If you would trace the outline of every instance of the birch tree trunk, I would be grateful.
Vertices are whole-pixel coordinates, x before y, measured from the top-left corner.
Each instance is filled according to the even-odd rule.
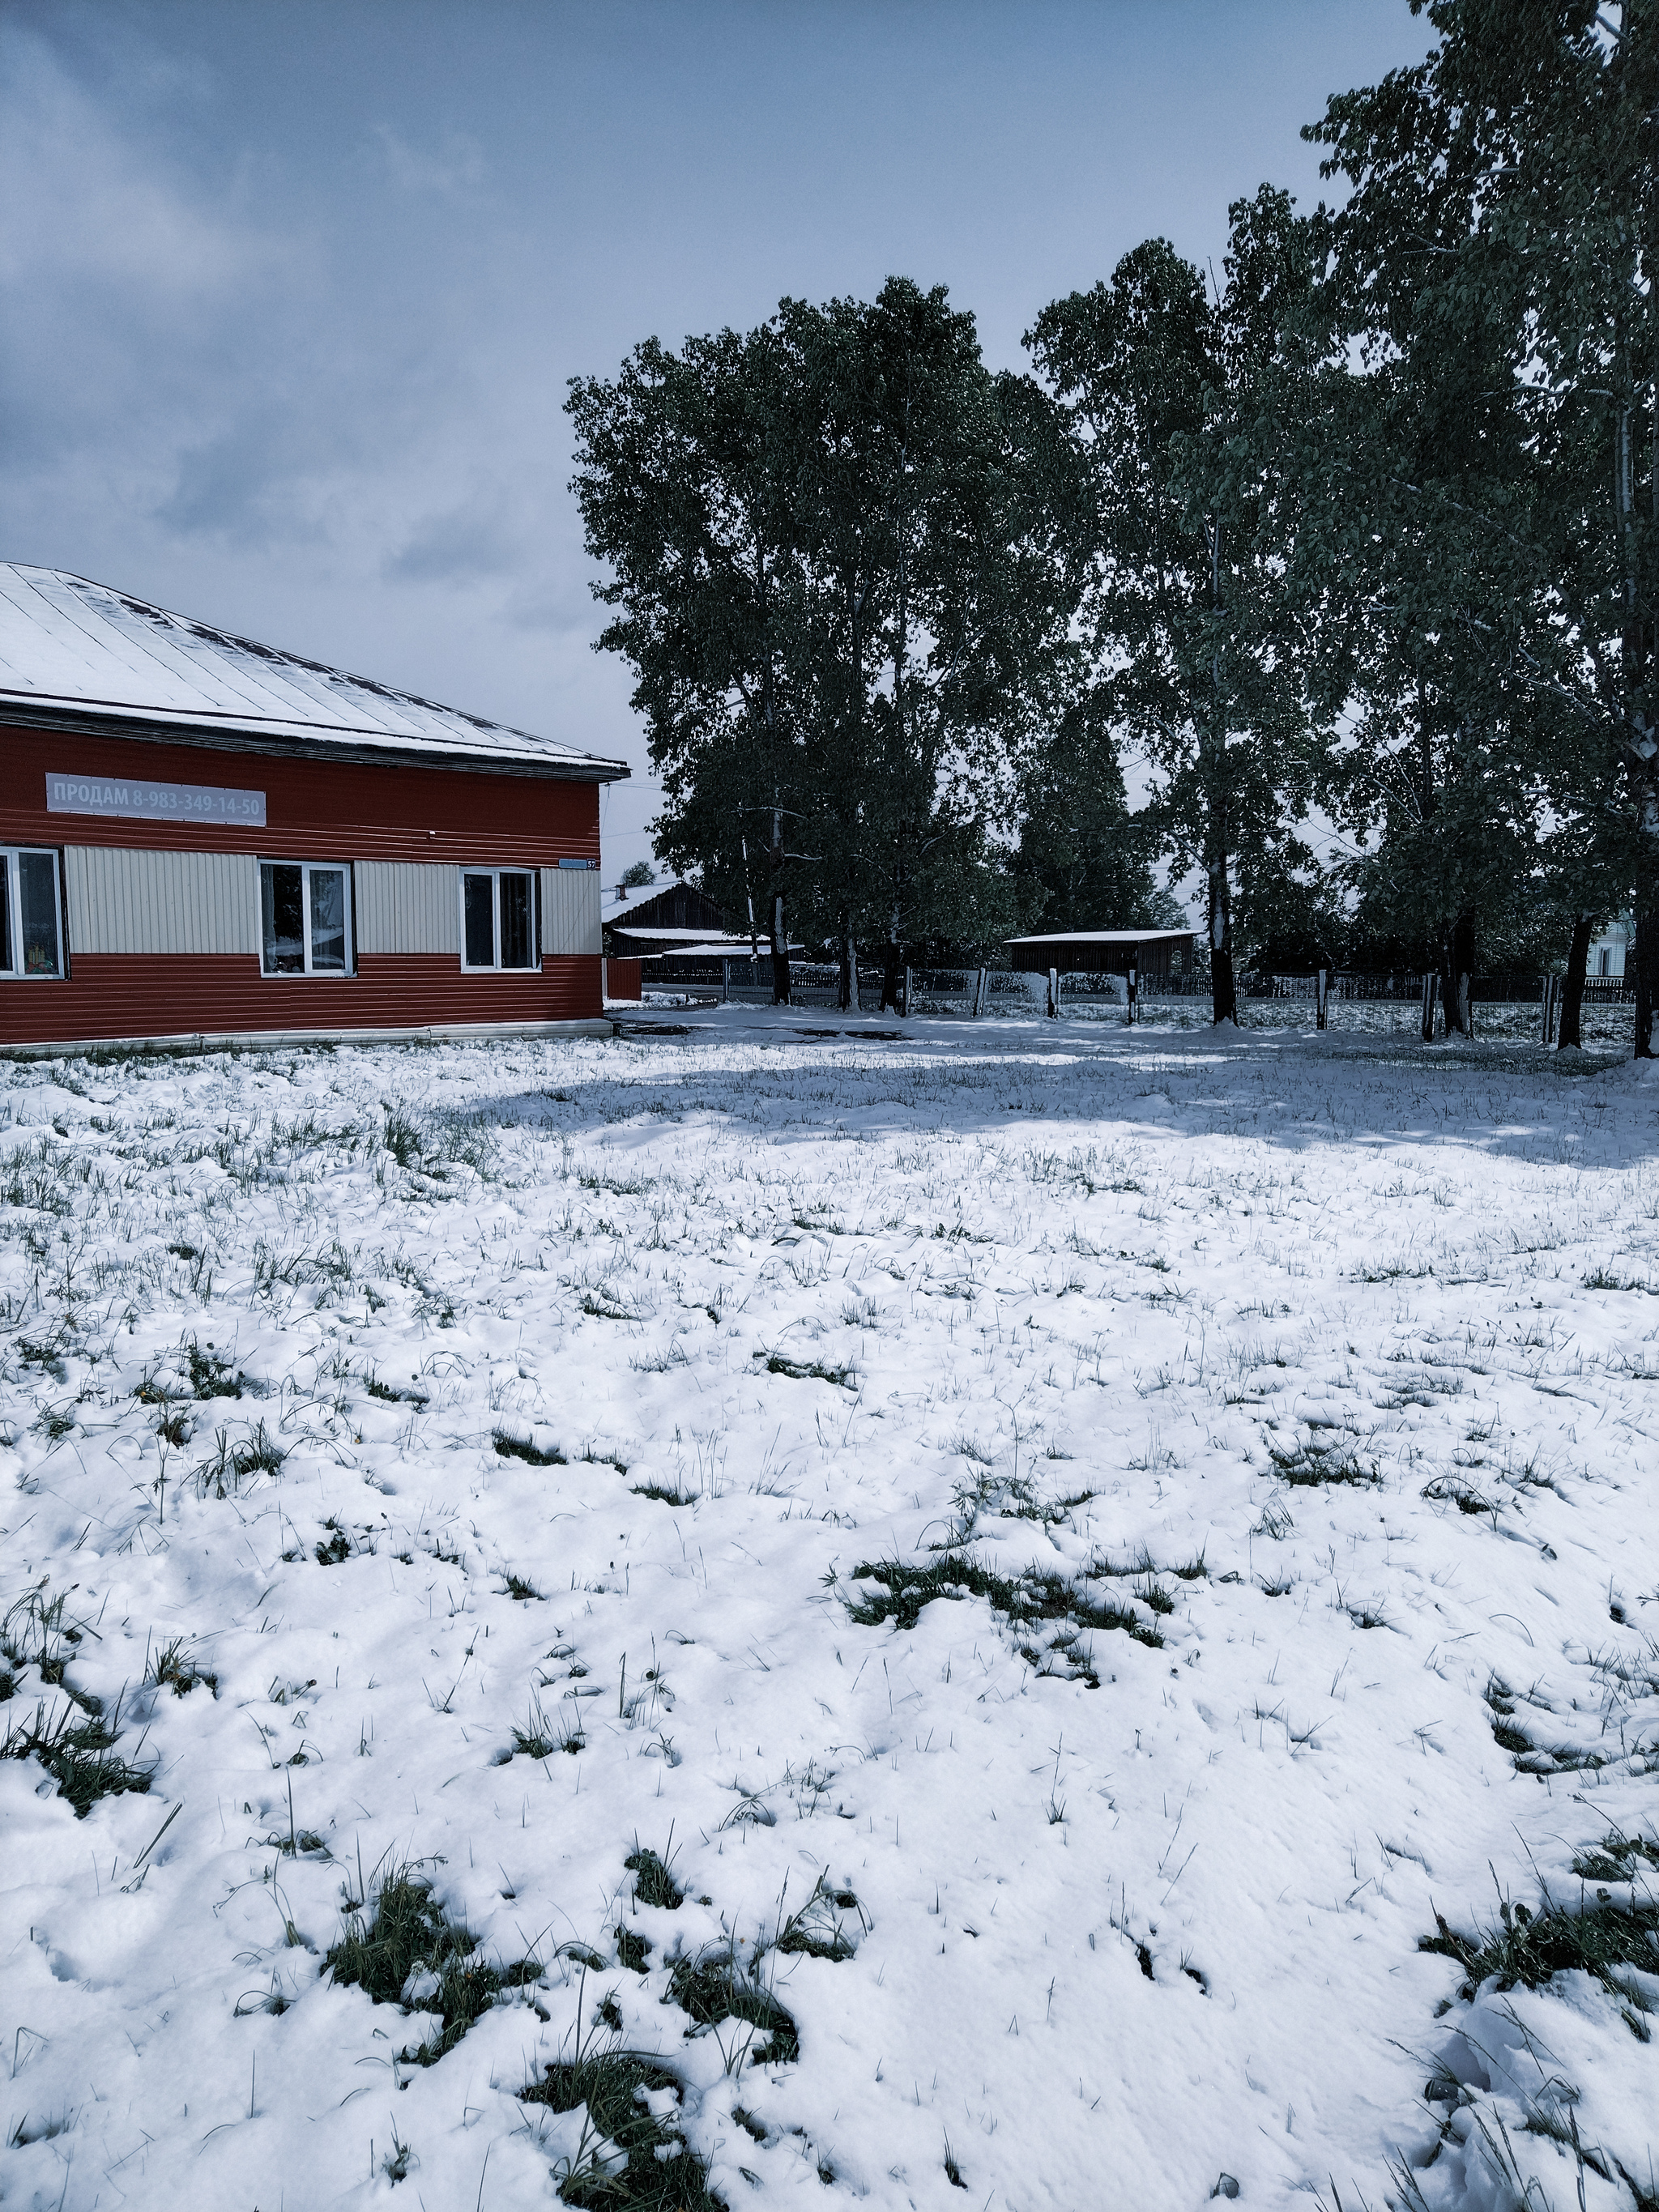
[[[1659,889],[1650,868],[1645,884],[1638,886],[1635,945],[1631,948],[1634,967],[1635,1022],[1635,1058],[1655,1058],[1654,1038],[1656,999],[1659,997]]]
[[[781,889],[775,889],[769,905],[770,945],[773,969],[773,1004],[787,1006],[792,1003],[788,949],[784,896]],[[784,861],[781,817],[775,816],[775,842],[773,858],[775,882],[781,874]]]
[[[1212,1017],[1214,1023],[1237,1022],[1238,1018],[1231,919],[1231,895],[1226,851],[1217,843],[1206,862],[1209,929],[1212,993]],[[1218,824],[1212,831],[1218,838]]]
[[[883,986],[880,1011],[899,1012],[904,949],[898,934],[902,926],[900,909],[896,903],[890,917],[890,937],[884,951]]]

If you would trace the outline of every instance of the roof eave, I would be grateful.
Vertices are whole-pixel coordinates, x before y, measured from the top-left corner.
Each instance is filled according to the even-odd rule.
[[[592,756],[552,758],[534,755],[432,747],[363,732],[343,732],[340,737],[280,733],[246,725],[84,708],[71,702],[25,700],[15,696],[0,699],[0,726],[119,738],[282,758],[297,757],[353,765],[419,767],[550,780],[605,782],[630,779],[628,763]]]

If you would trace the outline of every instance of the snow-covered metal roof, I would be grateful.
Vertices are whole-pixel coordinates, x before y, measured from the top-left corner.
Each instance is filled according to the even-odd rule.
[[[1189,945],[1196,933],[1193,931],[1148,929],[1145,930],[1105,930],[1041,933],[1003,940],[1009,946],[1046,945]]]
[[[512,774],[605,782],[629,776],[627,764],[455,710],[201,623],[72,574],[19,563],[0,563],[0,721],[332,759],[492,769]]]
[[[657,958],[750,959],[752,951],[747,939],[726,937],[683,945],[677,942],[671,945],[665,945],[660,952],[645,957]],[[769,957],[769,945],[760,956],[763,959]],[[799,946],[792,946],[791,951],[799,951]]]
[[[750,942],[748,938],[732,934],[714,938],[709,932],[691,927],[659,927],[653,924],[641,924],[633,928],[617,926],[606,916],[604,926],[618,939],[672,945],[677,952],[683,946],[714,951],[741,946],[746,954]]]

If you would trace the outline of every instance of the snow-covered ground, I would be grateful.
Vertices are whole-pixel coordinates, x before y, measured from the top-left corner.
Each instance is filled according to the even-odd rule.
[[[1626,2208],[1659,2197],[1659,1090],[1626,1065],[1489,1038],[1457,1051],[1343,1030],[921,1024],[915,1036],[799,1034],[817,1021],[732,1011],[617,1041],[0,1065],[0,2203],[9,2208],[209,2207],[660,2205],[1062,2208],[1251,2205]]]

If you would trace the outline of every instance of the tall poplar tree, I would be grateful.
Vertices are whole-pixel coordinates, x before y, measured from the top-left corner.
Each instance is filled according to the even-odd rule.
[[[748,856],[763,856],[777,998],[787,992],[785,911],[816,937],[838,942],[848,993],[861,933],[884,944],[884,1004],[896,1003],[907,946],[940,935],[981,939],[1013,919],[1006,874],[994,865],[986,839],[1010,820],[1021,750],[1048,714],[1068,652],[1072,596],[1048,494],[1060,442],[1051,405],[1030,381],[985,369],[972,317],[951,307],[945,290],[890,278],[874,301],[785,302],[759,331],[690,340],[678,356],[653,341],[635,349],[616,381],[578,380],[568,403],[577,429],[578,491],[590,550],[611,567],[598,594],[619,611],[599,642],[629,659],[666,802],[656,834],[666,858],[699,867],[713,895],[730,898]]]
[[[788,493],[799,461],[799,429],[787,359],[774,331],[764,327],[745,337],[730,331],[689,341],[678,356],[653,339],[636,347],[614,382],[574,379],[566,408],[574,421],[578,468],[574,481],[590,550],[611,569],[594,595],[617,611],[597,644],[627,659],[637,676],[633,703],[647,720],[653,761],[663,778],[665,807],[658,841],[671,866],[700,866],[711,894],[731,904],[760,892],[773,960],[775,999],[787,1002],[791,859],[789,833],[806,803],[802,632],[809,599]]]
[[[1508,407],[1522,416],[1532,494],[1525,517],[1498,511],[1482,493],[1442,514],[1492,572],[1507,562],[1510,584],[1502,623],[1477,634],[1490,611],[1443,610],[1515,682],[1534,694],[1538,770],[1559,817],[1577,826],[1578,849],[1552,855],[1575,896],[1574,965],[1587,946],[1595,906],[1620,876],[1634,886],[1638,921],[1636,1053],[1650,1055],[1659,945],[1659,322],[1653,292],[1659,241],[1659,9],[1651,0],[1438,0],[1426,9],[1440,42],[1422,64],[1334,100],[1310,135],[1328,147],[1327,173],[1343,175],[1352,190],[1334,228],[1356,330],[1365,333],[1377,359],[1422,368],[1476,333]]]
[[[1088,571],[1083,614],[1105,715],[1159,772],[1156,818],[1180,861],[1200,867],[1206,888],[1214,1020],[1237,1021],[1234,914],[1241,852],[1282,842],[1300,798],[1284,802],[1285,764],[1297,744],[1302,713],[1265,519],[1267,483],[1249,437],[1263,378],[1279,346],[1279,313],[1300,283],[1302,239],[1285,195],[1267,190],[1234,208],[1224,287],[1212,298],[1200,274],[1163,240],[1150,240],[1121,259],[1109,283],[1057,301],[1042,312],[1025,342],[1066,411],[1088,489],[1082,527]]]

